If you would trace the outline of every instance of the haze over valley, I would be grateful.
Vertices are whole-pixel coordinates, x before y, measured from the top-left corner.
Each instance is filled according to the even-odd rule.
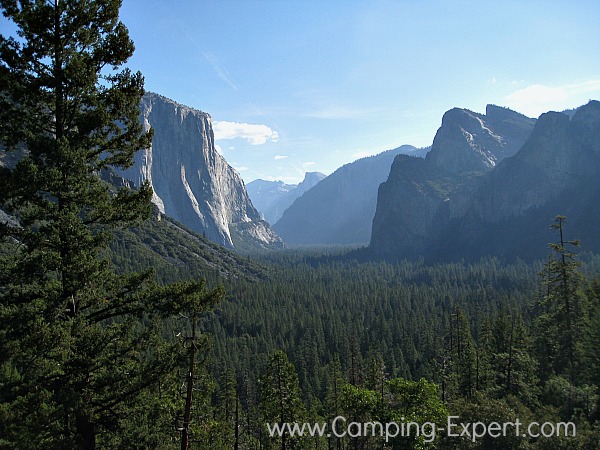
[[[0,0],[0,449],[307,450],[311,449],[596,450],[600,441],[600,123],[600,2],[588,0],[507,2],[310,1]]]

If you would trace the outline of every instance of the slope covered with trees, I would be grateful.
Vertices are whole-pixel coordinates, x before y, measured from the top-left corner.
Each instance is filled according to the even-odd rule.
[[[18,26],[18,37],[0,36],[0,143],[11,164],[1,167],[0,286],[0,449],[189,448],[209,449],[306,448],[596,449],[600,438],[600,281],[600,258],[588,254],[583,265],[565,217],[557,216],[551,227],[555,239],[546,262],[505,264],[494,258],[429,265],[421,261],[376,262],[363,260],[364,251],[309,251],[269,253],[254,260],[230,254],[168,218],[150,219],[152,190],[145,184],[136,189],[106,181],[102,171],[130,166],[134,152],[148,145],[151,134],[143,131],[137,117],[144,79],[122,67],[134,51],[126,29],[118,20],[119,0],[41,2],[0,0],[3,13]],[[469,423],[549,422],[554,430],[571,431],[569,436],[526,436],[509,432],[501,437],[434,434],[433,429],[445,425],[450,415]],[[322,434],[271,432],[287,423],[326,424]],[[406,423],[410,431],[388,437],[377,433],[377,424]],[[363,432],[351,424],[368,423],[374,433]],[[337,433],[326,432],[336,422]]]
[[[509,435],[500,438],[482,437],[473,442],[466,436],[444,436],[442,432],[430,443],[426,435],[394,439],[390,448],[565,448],[595,448],[598,441],[598,324],[600,284],[597,280],[600,259],[590,254],[584,267],[569,247],[566,231],[562,241],[558,234],[549,260],[531,265],[520,262],[507,265],[490,258],[473,263],[448,263],[431,266],[421,262],[377,263],[360,262],[348,254],[319,257],[313,252],[290,252],[267,257],[275,265],[268,279],[251,285],[242,282],[228,287],[228,299],[205,319],[203,327],[214,339],[213,369],[217,381],[223,373],[237,376],[240,425],[247,449],[258,443],[283,448],[281,437],[268,438],[264,422],[273,421],[272,402],[264,397],[264,377],[273,377],[273,359],[283,351],[298,378],[286,374],[297,394],[304,402],[294,415],[294,421],[328,423],[340,415],[350,421],[385,423],[401,417],[421,424],[430,420],[443,428],[448,416],[459,416],[462,422],[553,422],[574,422],[578,436],[537,438]],[[301,448],[381,448],[383,438],[345,437],[306,439],[294,443]],[[566,226],[560,216],[552,228]]]

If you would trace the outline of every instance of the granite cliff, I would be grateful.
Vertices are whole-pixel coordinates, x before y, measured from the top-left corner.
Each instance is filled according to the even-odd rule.
[[[551,112],[541,115],[529,138],[517,154],[501,162],[498,166],[483,177],[475,190],[469,194],[466,200],[468,207],[460,211],[451,220],[442,237],[439,248],[443,254],[478,257],[488,253],[503,257],[542,258],[547,254],[546,244],[557,239],[548,229],[549,222],[558,214],[567,216],[567,239],[580,238],[584,250],[600,252],[600,145],[600,102],[592,101],[578,109],[572,117],[564,113]]]
[[[437,132],[430,151],[424,159],[417,159],[402,155],[395,157],[388,179],[379,187],[376,212],[373,221],[370,249],[377,256],[396,258],[420,256],[435,252],[451,219],[462,215],[470,206],[468,198],[477,187],[482,176],[491,171],[504,159],[515,154],[527,139],[536,121],[506,108],[489,105],[486,109],[486,114],[480,114],[464,109],[454,108],[444,114],[441,126]]]
[[[153,201],[160,211],[215,242],[230,248],[239,247],[281,247],[283,243],[252,205],[240,176],[215,149],[211,118],[208,114],[179,104],[155,93],[148,93],[142,98],[140,118],[146,129],[152,127],[154,131],[153,146],[136,154],[134,165],[120,174],[137,185],[145,180],[149,181],[154,191]]]
[[[487,105],[485,114],[480,114],[464,109],[454,108],[446,112],[442,119],[442,124],[437,132],[432,145],[432,149],[427,158],[429,164],[437,166],[453,174],[475,171],[486,171],[494,167],[501,160],[516,153],[524,143],[532,129],[535,121],[511,110],[493,105]]]
[[[525,259],[542,258],[547,252],[546,244],[555,238],[548,229],[549,222],[559,213],[568,217],[569,238],[580,238],[586,250],[600,251],[600,187],[597,181],[600,176],[600,102],[592,101],[572,114],[553,112],[542,114],[524,141],[519,145],[532,121],[519,118],[506,110],[502,112],[509,121],[502,126],[489,126],[491,132],[502,139],[496,139],[488,132],[485,144],[471,140],[469,134],[461,132],[463,139],[456,133],[442,145],[439,136],[450,136],[449,132],[439,129],[430,157],[423,161],[412,161],[399,157],[395,160],[388,180],[380,186],[370,248],[374,255],[395,259],[425,256],[433,260],[475,259],[487,254],[509,259],[520,257]],[[513,143],[502,155],[490,136],[497,142]],[[466,155],[464,141],[473,149],[474,155]],[[455,160],[449,156],[459,154]],[[511,156],[515,147],[519,150]]]

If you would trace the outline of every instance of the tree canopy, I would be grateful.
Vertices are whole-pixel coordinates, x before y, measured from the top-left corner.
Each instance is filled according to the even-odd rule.
[[[37,1],[1,1],[0,6],[4,15],[16,25],[16,36],[0,36],[0,144],[4,155],[13,155],[14,164],[4,164],[1,169],[0,207],[13,218],[3,223],[0,232],[3,256],[0,270],[0,352],[2,356],[0,378],[0,442],[9,448],[95,448],[98,443],[129,446],[118,440],[128,438],[124,431],[147,415],[148,394],[182,362],[183,353],[177,340],[165,341],[159,332],[164,319],[185,310],[200,312],[222,298],[222,290],[208,290],[204,282],[192,281],[165,286],[157,284],[152,271],[118,273],[104,255],[115,230],[141,222],[150,216],[152,191],[148,183],[136,190],[109,182],[111,169],[131,166],[135,152],[150,145],[153,132],[144,130],[139,120],[139,103],[144,92],[142,75],[123,67],[135,49],[125,26],[119,20],[120,0]],[[148,433],[135,436],[137,444],[148,437]]]

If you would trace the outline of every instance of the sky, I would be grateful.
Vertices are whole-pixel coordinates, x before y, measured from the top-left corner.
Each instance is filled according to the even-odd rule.
[[[258,178],[298,184],[309,170],[329,174],[345,163],[406,144],[422,147],[431,145],[445,111],[457,106],[483,113],[488,103],[506,106],[534,118],[546,111],[577,107],[592,99],[600,99],[600,1],[531,0],[473,1],[395,0],[124,0],[120,16],[137,48],[128,65],[144,74],[146,89],[211,114],[217,148],[247,183]]]

